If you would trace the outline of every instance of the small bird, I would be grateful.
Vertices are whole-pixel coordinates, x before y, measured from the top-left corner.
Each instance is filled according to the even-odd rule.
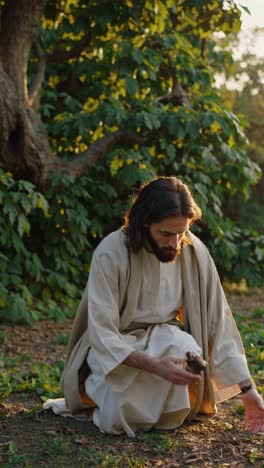
[[[186,355],[186,370],[195,374],[199,374],[200,372],[205,370],[205,369],[208,364],[201,356],[199,356],[192,352],[186,352],[185,357]]]

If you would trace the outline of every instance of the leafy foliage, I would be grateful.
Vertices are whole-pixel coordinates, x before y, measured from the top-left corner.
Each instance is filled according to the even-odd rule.
[[[3,207],[0,223],[1,262],[0,269],[0,302],[1,316],[6,320],[14,322],[23,321],[30,323],[35,319],[48,318],[54,318],[58,321],[72,315],[76,308],[75,298],[79,298],[80,291],[77,286],[82,276],[86,279],[88,267],[89,253],[87,249],[89,245],[87,238],[87,212],[82,203],[78,203],[78,197],[84,200],[89,195],[79,184],[75,189],[75,195],[71,194],[75,187],[68,180],[68,191],[54,199],[52,192],[47,192],[46,197],[36,191],[30,182],[22,181],[16,182],[9,173],[5,173],[0,167],[0,203]],[[63,235],[68,229],[70,236]],[[79,256],[83,253],[82,262]],[[85,273],[85,260],[86,262],[86,276]]]
[[[249,198],[250,186],[260,178],[260,171],[257,165],[249,159],[243,147],[246,141],[239,118],[224,107],[218,92],[214,87],[214,75],[223,70],[223,65],[231,63],[230,51],[223,47],[220,51],[214,33],[219,30],[228,35],[240,29],[240,10],[231,2],[225,6],[223,2],[209,1],[165,1],[117,2],[111,6],[107,1],[105,11],[95,2],[92,8],[80,9],[79,1],[71,2],[57,29],[57,34],[65,38],[69,48],[74,46],[78,34],[86,34],[81,27],[85,21],[92,26],[88,44],[79,57],[60,65],[65,74],[58,73],[58,66],[49,64],[42,102],[42,110],[47,104],[56,103],[46,120],[55,151],[63,157],[78,154],[99,138],[118,128],[126,132],[145,136],[146,143],[140,147],[136,144],[116,148],[109,153],[104,164],[98,163],[90,174],[93,180],[99,181],[100,189],[106,192],[108,200],[105,211],[101,205],[100,195],[97,190],[93,201],[98,207],[97,227],[101,226],[99,237],[119,225],[128,197],[134,187],[156,175],[177,175],[189,184],[203,211],[204,222],[197,230],[213,254],[221,275],[237,280],[245,277],[251,286],[259,284],[263,278],[262,260],[264,255],[262,239],[249,226],[246,233],[230,219],[223,220],[223,207],[231,205],[235,196],[241,193],[245,198]],[[53,43],[51,36],[52,26],[58,18],[49,8],[39,31],[43,45]],[[71,15],[75,18],[69,27]],[[243,243],[244,234],[248,242]]]
[[[264,309],[256,309],[252,311],[252,315],[253,319],[248,317],[246,314],[235,314],[235,319],[239,329],[242,338],[246,353],[251,374],[253,376],[257,379],[263,377],[264,346],[264,338],[263,325]],[[258,389],[263,392],[263,388]]]

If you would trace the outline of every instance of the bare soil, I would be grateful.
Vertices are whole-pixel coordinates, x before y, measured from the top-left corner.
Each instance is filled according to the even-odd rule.
[[[264,467],[263,434],[249,434],[243,430],[243,418],[239,413],[239,396],[218,405],[218,415],[213,418],[202,421],[185,422],[179,430],[164,433],[155,431],[145,434],[140,432],[136,439],[130,439],[124,436],[110,436],[101,434],[92,422],[81,422],[71,418],[56,417],[53,413],[40,411],[41,403],[37,396],[13,394],[4,401],[0,422],[0,466],[7,468],[14,466],[29,467],[88,467],[92,466],[113,467],[177,467],[190,466],[205,467],[209,466],[222,467]],[[32,327],[18,326],[12,327],[6,326],[2,327],[5,338],[3,346],[4,358],[27,354],[28,360],[22,360],[22,370],[26,371],[34,362],[51,364],[64,358],[66,346],[57,344],[56,335],[61,334],[69,334],[73,322],[69,320],[63,323],[57,323],[49,321],[35,323]],[[263,296],[258,294],[252,295],[228,294],[228,301],[235,312],[249,312],[254,309],[263,307]],[[10,452],[10,441],[15,444],[16,449],[12,456]]]

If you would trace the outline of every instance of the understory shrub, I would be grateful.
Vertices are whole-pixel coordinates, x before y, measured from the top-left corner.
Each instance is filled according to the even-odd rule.
[[[120,185],[121,180],[117,177],[111,184],[109,174],[103,175],[100,166],[88,176],[83,176],[76,184],[67,176],[55,175],[45,195],[39,193],[31,183],[22,180],[16,181],[11,174],[0,168],[0,202],[2,214],[0,221],[0,309],[1,319],[10,322],[31,322],[38,319],[51,318],[58,320],[73,316],[82,291],[87,280],[92,253],[101,238],[121,225],[123,214],[129,203],[133,185],[127,182]],[[235,281],[245,278],[250,286],[259,285],[263,278],[263,237],[253,230],[239,228],[228,218],[222,219],[209,209],[205,211],[206,229],[203,224],[197,225],[194,230],[205,241],[215,260],[221,275]],[[136,183],[141,183],[146,176],[144,172],[144,177],[136,179]],[[93,182],[100,178],[100,183]]]

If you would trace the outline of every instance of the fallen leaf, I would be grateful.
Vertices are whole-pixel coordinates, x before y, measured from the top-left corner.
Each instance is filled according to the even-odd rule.
[[[184,460],[184,464],[188,464],[202,460],[203,460],[203,458],[199,456],[199,457],[188,458]]]
[[[44,430],[46,431],[42,431],[46,434],[56,436],[58,435],[58,432],[55,430]]]
[[[77,436],[74,440],[77,444],[85,446],[90,446],[91,443],[90,442],[87,437],[88,436],[81,435],[83,436]]]

